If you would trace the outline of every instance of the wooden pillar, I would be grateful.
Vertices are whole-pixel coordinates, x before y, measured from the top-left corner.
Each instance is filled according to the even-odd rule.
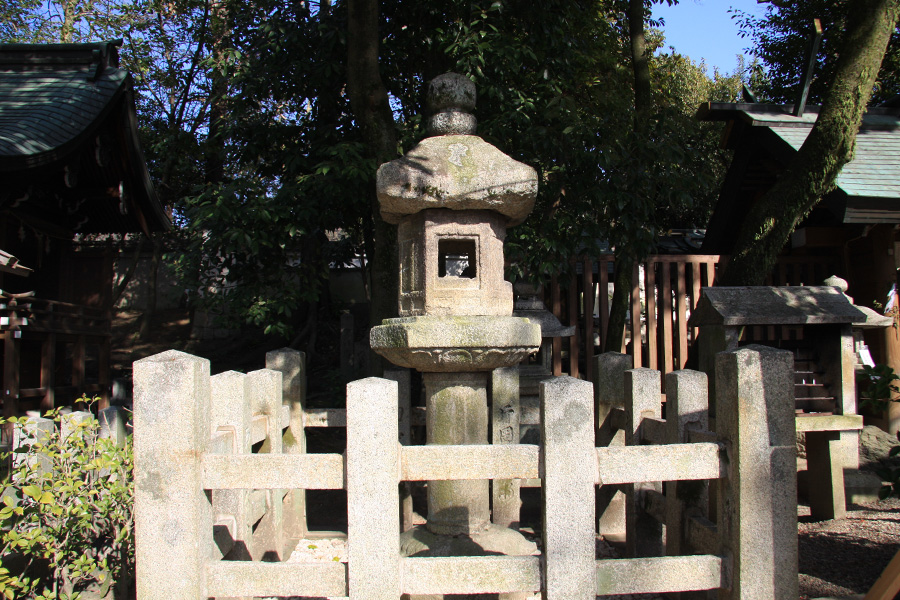
[[[98,350],[98,383],[100,386],[99,398],[100,396],[99,409],[102,410],[109,407],[111,392],[110,357],[111,350],[110,347],[111,340],[110,336],[105,336],[99,339]]]
[[[4,437],[10,444],[12,440],[13,424],[7,421],[11,417],[17,416],[18,410],[19,386],[19,346],[15,338],[15,331],[7,330],[4,334],[3,397],[3,414],[7,422],[4,426]]]
[[[55,407],[55,383],[56,343],[56,333],[49,333],[42,344],[40,383],[41,388],[45,389],[40,408],[42,413],[51,410]]]

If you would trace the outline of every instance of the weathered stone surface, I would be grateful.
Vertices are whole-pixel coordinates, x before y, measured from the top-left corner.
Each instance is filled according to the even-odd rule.
[[[429,135],[433,136],[448,135],[469,135],[474,134],[477,128],[477,120],[475,116],[470,113],[456,110],[446,110],[427,117],[426,122],[426,129]]]
[[[610,446],[623,446],[625,442],[625,431],[611,425],[610,418],[613,409],[624,406],[625,383],[624,373],[633,367],[633,360],[631,356],[615,352],[607,352],[595,357],[594,377],[595,381],[594,392],[595,412],[597,421],[595,425],[595,443],[597,447]],[[596,497],[598,524],[598,532],[607,537],[624,537],[626,529],[626,498],[621,486],[602,485],[597,488]]]
[[[515,365],[539,348],[541,339],[539,326],[522,319],[511,317],[464,316],[449,317],[409,317],[384,320],[382,325],[372,328],[370,335],[370,343],[373,350],[399,366],[415,368],[421,371],[446,372],[483,371]]]
[[[716,431],[721,441],[730,443],[731,476],[719,481],[718,503],[719,529],[723,551],[733,554],[732,595],[737,598],[770,598],[774,600],[792,600],[798,597],[796,514],[796,440],[793,404],[787,401],[793,394],[793,357],[790,352],[763,346],[752,345],[735,351],[719,353],[716,358]]]
[[[689,430],[708,431],[708,381],[705,373],[691,370],[679,370],[666,374],[666,423],[668,443],[674,444],[691,442],[688,436]],[[670,556],[678,556],[688,553],[689,543],[685,526],[685,514],[689,513],[696,516],[707,517],[709,500],[707,481],[693,481],[677,482],[671,481],[665,483],[666,495],[666,553]],[[686,592],[680,600],[703,600],[703,594]]]
[[[541,383],[541,421],[544,450],[542,457],[544,504],[544,581],[546,597],[570,600],[594,600],[596,584],[595,565],[594,482],[598,471],[597,458],[594,446],[593,392],[591,383],[568,377],[557,377]]]
[[[233,431],[231,454],[249,454],[251,450],[251,426],[252,416],[249,404],[250,389],[249,380],[246,375],[232,371],[228,371],[211,377],[211,424],[213,429],[225,428]],[[249,494],[247,490],[228,490],[214,489],[212,493],[213,516],[215,521],[221,523],[216,529],[226,527],[231,547],[227,549],[220,544],[216,546],[225,554],[232,553],[230,557],[235,560],[251,560],[252,524],[250,514]]]
[[[465,75],[450,72],[439,75],[429,82],[426,93],[426,109],[432,114],[442,111],[455,109],[469,111],[474,110],[476,106],[477,96],[475,84]]]
[[[509,227],[522,222],[533,208],[538,188],[537,175],[534,169],[511,158],[479,137],[471,135],[444,135],[424,139],[405,155],[378,168],[376,185],[382,216],[386,222],[397,224],[405,216],[430,208],[449,208],[455,210],[493,210],[509,218]]]
[[[491,436],[493,445],[518,444],[520,435],[519,371],[518,367],[508,367],[494,370],[491,375]],[[496,479],[491,482],[492,500],[492,522],[500,526],[517,528],[519,524],[521,503],[520,496],[520,479]]]
[[[894,457],[889,457],[890,449],[900,443],[897,438],[875,426],[865,426],[862,430],[859,442],[860,468],[869,470],[880,467],[885,461],[894,466],[900,466],[900,456]]]
[[[134,362],[135,541],[137,550],[136,582],[138,598],[159,598],[159,590],[165,590],[166,597],[176,600],[196,599],[205,593],[205,564],[211,553],[210,534],[213,526],[211,505],[202,484],[202,468],[199,460],[191,460],[206,451],[209,440],[210,382],[208,360],[172,350]]]
[[[645,510],[648,495],[654,492],[661,493],[663,488],[659,480],[641,477],[633,480],[638,482],[626,486],[626,551],[630,557],[660,556],[663,552],[662,541],[662,524]],[[646,368],[636,368],[624,372],[626,403],[626,422],[625,431],[626,445],[632,447],[640,445],[642,437],[642,421],[646,418],[661,418],[661,380],[659,371]]]
[[[100,438],[107,438],[113,440],[117,447],[123,447],[127,438],[126,425],[126,416],[123,409],[118,406],[111,406],[98,411],[98,419],[100,426],[100,430],[99,434]]]

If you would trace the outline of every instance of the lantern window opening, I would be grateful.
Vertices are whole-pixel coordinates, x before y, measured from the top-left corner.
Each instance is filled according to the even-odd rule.
[[[438,240],[438,277],[453,277],[469,279],[475,279],[477,275],[476,239],[470,238],[446,238]]]

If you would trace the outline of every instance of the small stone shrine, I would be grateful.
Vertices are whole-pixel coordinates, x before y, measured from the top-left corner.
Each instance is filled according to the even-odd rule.
[[[471,113],[475,106],[475,85],[464,76],[450,73],[431,80],[427,94],[427,136],[403,157],[382,165],[377,172],[377,190],[383,219],[398,226],[399,263],[399,316],[371,329],[371,348],[395,364],[422,371],[426,397],[426,444],[431,445],[488,444],[488,395],[491,370],[514,366],[541,347],[541,326],[513,315],[513,290],[503,275],[503,242],[507,228],[522,222],[533,207],[537,191],[537,174],[533,169],[510,158],[474,134],[476,119]],[[400,551],[408,556],[441,556],[495,554],[529,555],[536,547],[517,532],[491,523],[489,481],[485,480],[429,481],[427,524],[403,533]]]
[[[718,352],[736,350],[742,343],[746,329],[756,327],[773,328],[787,326],[800,328],[801,339],[781,342],[759,342],[768,345],[781,345],[794,353],[794,395],[783,400],[793,404],[797,416],[795,426],[797,433],[805,433],[810,485],[809,496],[812,518],[819,520],[842,518],[845,513],[844,469],[857,469],[859,465],[858,438],[863,419],[857,415],[854,369],[856,363],[852,327],[866,322],[866,317],[838,287],[829,286],[772,286],[704,288],[696,309],[689,319],[689,326],[700,328],[699,343],[700,369],[710,374],[710,395],[714,394],[714,363]]]

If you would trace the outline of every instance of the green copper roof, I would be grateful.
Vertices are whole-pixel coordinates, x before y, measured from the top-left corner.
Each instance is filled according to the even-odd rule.
[[[40,229],[52,228],[56,236],[66,236],[67,232],[98,233],[141,231],[148,233],[171,226],[154,190],[138,140],[132,81],[128,72],[119,68],[116,46],[122,41],[81,44],[0,44],[0,173],[4,184],[0,189],[0,201],[19,221]]]
[[[113,97],[118,94],[128,74],[122,70],[109,68],[95,81],[89,81],[83,71],[34,73],[30,72],[0,71],[0,153],[3,157],[31,156],[36,158],[43,154],[50,154],[82,136],[87,131],[100,119]]]
[[[849,197],[876,199],[900,199],[900,110],[893,108],[870,108],[865,115],[857,139],[854,159],[843,168],[836,181],[837,187]],[[819,107],[811,105],[801,117],[792,115],[793,106],[789,105],[711,103],[700,107],[699,117],[709,120],[739,119],[753,127],[767,127],[795,151],[801,147],[817,119]]]

